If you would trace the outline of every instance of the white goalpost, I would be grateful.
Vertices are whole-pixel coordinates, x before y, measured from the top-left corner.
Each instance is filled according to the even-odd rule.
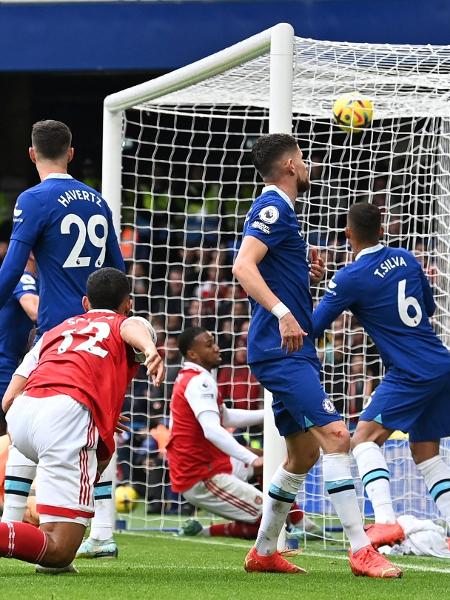
[[[450,259],[450,47],[355,44],[311,40],[295,37],[291,25],[280,24],[211,56],[173,72],[107,97],[104,104],[103,194],[111,206],[117,231],[122,231],[126,261],[138,313],[152,314],[159,333],[159,343],[167,349],[168,379],[161,392],[153,391],[142,376],[133,384],[124,409],[132,416],[133,434],[118,443],[119,483],[132,485],[140,495],[136,510],[125,516],[130,529],[175,528],[190,510],[182,498],[171,492],[164,453],[171,388],[181,361],[176,350],[176,337],[184,327],[201,323],[217,335],[224,360],[217,378],[227,398],[238,407],[256,407],[263,397],[245,364],[245,343],[249,317],[247,302],[231,274],[231,265],[239,244],[245,213],[261,187],[249,156],[256,137],[267,132],[293,132],[311,167],[311,191],[296,204],[306,241],[321,248],[327,262],[327,280],[350,259],[342,234],[347,208],[359,199],[377,203],[385,212],[386,242],[415,251],[432,282],[438,307],[433,323],[446,344],[450,345],[449,275]],[[376,347],[350,315],[342,317],[317,346],[323,363],[325,388],[351,428],[383,373]],[[389,440],[385,451],[392,473],[393,498],[398,512],[434,518],[438,516],[414,467],[405,439]],[[338,96],[355,91],[373,100],[376,114],[372,125],[361,134],[345,134],[331,122],[331,106]],[[298,500],[321,527],[324,540],[335,538],[333,511],[326,497],[319,463],[308,477],[305,493]],[[274,426],[269,396],[264,399],[264,486],[284,457],[285,447]],[[261,445],[261,431],[234,432],[244,444]],[[359,488],[361,507],[370,518],[372,510]],[[311,291],[316,302],[324,291],[326,282]]]

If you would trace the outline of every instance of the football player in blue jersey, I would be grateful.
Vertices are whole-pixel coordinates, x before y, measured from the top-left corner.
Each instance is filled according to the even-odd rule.
[[[439,439],[450,435],[450,354],[433,330],[429,320],[435,310],[432,290],[419,262],[413,254],[403,248],[389,248],[378,242],[383,236],[381,212],[376,206],[360,202],[350,208],[345,232],[353,251],[354,262],[338,271],[330,281],[328,289],[313,314],[314,337],[320,337],[325,329],[342,311],[349,309],[358,319],[377,346],[387,372],[381,384],[376,388],[369,405],[361,414],[352,442],[353,451],[366,492],[373,505],[376,523],[366,529],[375,546],[396,542],[404,537],[403,531],[396,521],[389,490],[389,471],[380,447],[395,429],[409,433],[410,446],[413,458],[440,512],[450,526],[450,468],[439,455]]]
[[[108,266],[124,271],[125,267],[113,225],[111,209],[98,191],[68,175],[68,166],[74,155],[71,130],[63,123],[52,119],[34,123],[31,135],[32,146],[28,149],[30,158],[36,166],[41,183],[25,191],[18,197],[14,210],[13,229],[8,250],[0,270],[0,308],[6,304],[22,274],[31,249],[36,259],[39,277],[39,291],[38,336],[72,316],[83,313],[82,299],[85,294],[87,279],[94,270]],[[5,503],[3,520],[21,520],[26,506],[26,491],[20,480],[16,489],[12,487]],[[26,458],[10,457],[7,467],[19,472],[24,467],[22,476],[29,490],[34,474]],[[98,485],[107,490],[111,504],[111,467],[103,475]],[[109,513],[108,501],[103,494],[101,502],[104,506],[96,505],[97,522],[103,513]],[[117,548],[111,539],[105,541],[103,550],[110,556],[117,556]]]
[[[86,289],[86,281],[90,274],[101,267],[110,266],[124,271],[124,264],[114,229],[111,211],[106,202],[97,191],[71,177],[67,172],[68,164],[73,158],[74,150],[71,146],[71,132],[65,124],[57,121],[47,120],[33,124],[29,154],[35,164],[42,182],[19,195],[14,210],[13,229],[8,250],[0,271],[0,308],[6,303],[22,275],[31,250],[36,258],[40,288],[40,300],[38,320],[39,335],[71,316],[82,313],[81,301]]]
[[[290,507],[304,482],[307,473],[319,458],[319,448],[323,449],[323,471],[326,488],[350,542],[350,563],[353,574],[389,578],[399,577],[403,573],[375,551],[364,531],[350,467],[350,436],[341,418],[326,395],[320,383],[320,365],[315,348],[312,324],[312,300],[309,287],[311,274],[314,281],[323,277],[323,265],[316,256],[311,273],[307,255],[307,246],[303,238],[294,208],[297,195],[309,189],[309,176],[296,140],[292,136],[284,134],[273,134],[260,137],[252,149],[253,163],[266,184],[260,196],[253,202],[245,222],[242,243],[232,271],[248,294],[252,310],[252,317],[248,337],[248,360],[254,375],[273,395],[273,409],[277,428],[286,441],[287,459],[274,474],[264,506],[262,520],[255,545],[247,555],[245,565],[246,571],[261,571],[299,573],[304,571],[288,561],[277,552],[277,541]]]
[[[31,256],[26,265],[26,269],[15,288],[10,298],[0,311],[0,397],[2,397],[20,360],[26,354],[30,333],[37,320],[39,300],[34,265],[34,260]],[[6,431],[6,423],[2,409],[0,408],[0,435],[4,435]]]

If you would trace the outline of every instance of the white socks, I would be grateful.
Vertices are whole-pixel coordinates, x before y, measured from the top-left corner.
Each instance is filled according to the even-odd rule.
[[[106,542],[113,540],[113,535],[115,516],[115,509],[113,497],[113,486],[112,482],[115,469],[115,461],[111,461],[103,473],[99,481],[94,487],[95,514],[91,522],[91,527],[89,537],[98,541]]]
[[[396,518],[393,507],[390,490],[390,475],[386,461],[380,447],[375,442],[364,442],[357,445],[353,451],[353,455],[356,461],[358,468],[360,477],[364,486],[368,497],[372,503],[376,523],[391,524],[396,523]]]
[[[286,519],[297,494],[302,486],[307,474],[294,474],[287,471],[281,466],[275,472],[270,485],[268,495],[265,499],[262,518],[255,546],[257,553],[261,555],[272,555],[277,549],[277,542],[280,533],[285,524]]]
[[[446,521],[450,528],[450,467],[444,462],[442,458],[438,455],[419,464],[417,466],[423,477],[430,494],[435,502],[439,511]]]
[[[340,520],[351,546],[352,552],[354,553],[366,546],[370,545],[370,541],[363,529],[362,519],[351,473],[349,454],[337,453],[323,454],[323,474],[325,487],[329,494],[336,513]]]
[[[2,522],[8,522],[17,521],[22,522],[26,508],[31,486],[36,474],[36,466],[29,461],[31,465],[25,466],[12,466],[6,465],[5,484],[5,490],[3,514],[1,518]]]

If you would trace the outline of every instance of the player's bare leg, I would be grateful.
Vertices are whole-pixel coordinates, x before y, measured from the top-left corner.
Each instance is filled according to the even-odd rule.
[[[20,560],[53,568],[63,568],[70,565],[82,540],[85,529],[84,525],[74,522],[52,522],[43,524],[39,529],[31,525],[24,523],[0,523],[0,556]]]
[[[355,575],[382,578],[394,578],[401,577],[402,571],[393,565],[376,551],[372,546],[370,540],[364,530],[350,467],[350,434],[342,421],[335,421],[322,427],[315,427],[310,430],[323,450],[323,472],[324,482],[335,510],[341,522],[351,547],[349,554],[350,564],[352,571]]]
[[[405,537],[403,529],[397,522],[390,493],[390,473],[384,456],[380,447],[393,432],[377,422],[360,420],[352,440],[353,454],[357,463],[360,477],[374,509],[375,523],[366,527],[366,532],[373,546],[377,548],[383,545],[393,545],[402,541]]]
[[[255,545],[248,554],[245,560],[245,567],[246,571],[297,573],[304,573],[304,570],[290,563],[277,552],[277,541],[293,502],[303,483],[307,473],[319,458],[319,446],[310,432],[299,432],[287,437],[286,436],[287,456],[285,463],[275,472],[270,485],[263,512],[262,520]]]
[[[415,462],[425,481],[427,487],[439,511],[446,521],[448,527],[450,530],[450,468],[444,461],[439,453],[439,440],[434,441],[414,442],[410,442],[411,453]]]

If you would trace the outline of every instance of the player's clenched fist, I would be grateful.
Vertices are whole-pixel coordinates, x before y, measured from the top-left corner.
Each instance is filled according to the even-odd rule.
[[[158,386],[163,382],[164,377],[165,373],[165,369],[163,361],[161,357],[158,353],[154,346],[152,345],[144,351],[145,357],[144,365],[147,369],[147,375],[151,376],[153,385]]]
[[[286,349],[287,353],[289,353],[300,350],[303,345],[303,337],[309,335],[305,332],[304,332],[293,315],[289,312],[279,320],[279,327],[281,338],[281,347]]]

